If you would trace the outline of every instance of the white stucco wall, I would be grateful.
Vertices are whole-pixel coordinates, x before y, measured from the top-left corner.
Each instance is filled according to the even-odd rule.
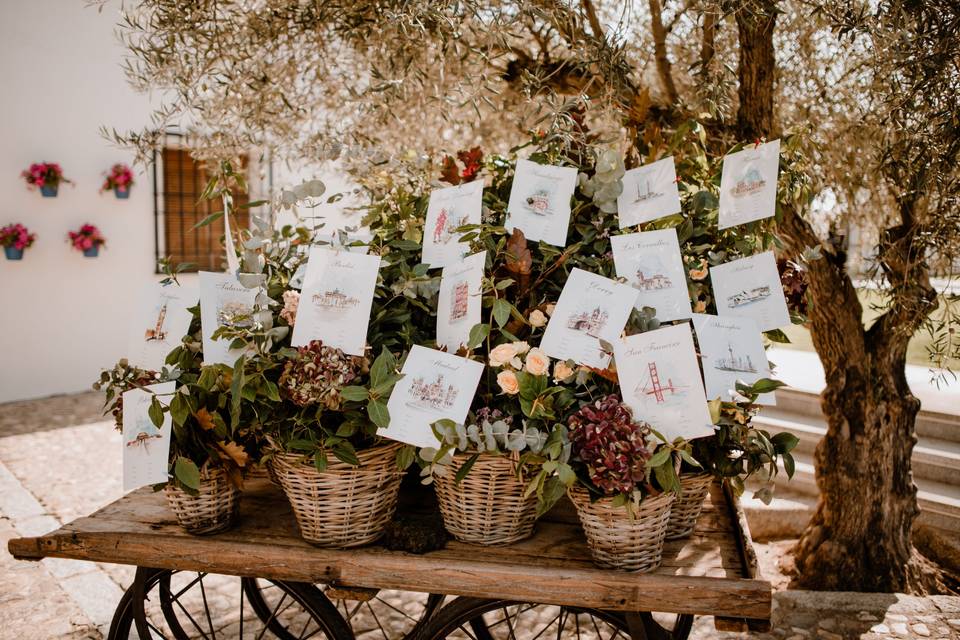
[[[19,221],[39,236],[20,263],[0,258],[0,402],[87,390],[101,368],[110,366],[125,353],[128,323],[140,288],[154,279],[154,244],[153,187],[150,172],[140,168],[130,198],[124,201],[98,192],[105,171],[116,162],[132,163],[132,153],[112,146],[98,134],[102,125],[122,130],[140,128],[149,122],[150,100],[127,87],[120,65],[124,52],[114,35],[118,0],[99,13],[79,0],[0,1],[0,226]],[[62,185],[58,198],[48,199],[28,189],[18,174],[33,162],[57,161],[75,185]],[[85,258],[66,242],[66,232],[88,222],[99,226],[108,243],[97,259]],[[311,174],[278,166],[274,182],[279,187],[296,174]]]

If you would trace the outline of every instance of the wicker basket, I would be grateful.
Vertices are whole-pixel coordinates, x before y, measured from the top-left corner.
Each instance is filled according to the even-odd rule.
[[[673,503],[666,535],[666,539],[671,540],[686,537],[692,532],[699,517],[713,478],[712,474],[685,474],[680,476],[681,491]]]
[[[399,488],[403,473],[396,467],[396,453],[403,445],[399,443],[390,443],[357,452],[361,464],[358,468],[339,461],[332,461],[324,472],[318,472],[310,459],[300,455],[278,452],[271,459],[273,471],[291,504],[303,538],[314,545],[330,548],[345,548],[363,545],[374,541],[382,535],[396,508]]]
[[[591,503],[589,492],[576,485],[568,491],[569,497],[575,506],[586,536],[594,562],[601,567],[643,572],[651,571],[660,565],[664,540],[674,494],[668,493],[644,499],[633,519],[624,507],[613,507],[611,498],[603,498]]]
[[[455,481],[455,474],[472,456],[459,454],[454,456],[448,475],[436,477],[434,482],[441,512],[446,530],[459,541],[479,545],[491,545],[508,544],[527,538],[532,534],[536,515],[537,498],[535,494],[524,499],[525,484],[517,478],[513,461],[507,457],[481,455],[458,485]]]
[[[177,487],[172,483],[168,483],[164,490],[169,506],[176,516],[181,526],[189,533],[199,535],[215,533],[233,526],[238,514],[240,491],[232,484],[223,469],[209,470],[201,470],[201,482],[197,495],[192,495]]]

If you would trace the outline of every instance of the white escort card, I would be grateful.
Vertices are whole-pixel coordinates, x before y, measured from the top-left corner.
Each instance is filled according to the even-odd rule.
[[[482,217],[483,180],[476,180],[465,184],[433,190],[430,196],[424,228],[422,261],[433,268],[450,266],[458,263],[469,249],[468,244],[460,242],[461,234],[454,232],[457,228],[470,224],[480,224]]]
[[[199,298],[195,288],[179,286],[175,284],[163,285],[158,282],[145,286],[141,293],[135,313],[128,340],[127,358],[131,365],[148,370],[158,371],[163,367],[167,355],[177,346],[181,344],[181,338],[187,334],[192,317],[189,308],[197,304]]]
[[[168,459],[172,426],[172,419],[169,412],[164,413],[163,422],[159,430],[153,423],[149,415],[149,409],[154,392],[166,397],[158,397],[158,401],[165,406],[169,401],[169,395],[175,391],[175,382],[168,382],[137,389],[133,389],[122,393],[123,418],[122,422],[123,491],[131,491],[144,486],[166,482],[168,478]]]
[[[751,384],[762,378],[770,378],[771,372],[763,344],[762,335],[755,321],[746,317],[721,317],[704,314],[694,314],[692,318],[699,345],[707,397],[711,399],[719,398],[725,401],[734,401],[737,381]],[[771,392],[759,395],[757,404],[776,405],[775,393]]]
[[[401,372],[403,376],[394,387],[387,405],[390,417],[388,428],[378,430],[385,437],[419,447],[435,447],[439,444],[430,426],[440,419],[449,419],[462,424],[466,418],[484,368],[482,363],[414,344],[408,355]]]
[[[665,321],[690,318],[692,312],[685,271],[676,231],[671,228],[638,233],[612,236],[611,242],[617,275],[626,278],[630,285],[640,291],[635,304],[638,309],[645,306],[655,308],[658,320]]]
[[[761,331],[768,331],[790,324],[790,317],[773,251],[770,251],[711,267],[710,272],[718,315],[750,317],[756,321]]]
[[[340,349],[348,354],[360,356],[364,354],[368,325],[381,257],[318,246],[313,246],[310,250],[307,267],[291,341],[292,346],[304,346],[315,340],[320,340],[326,345]]]
[[[255,301],[258,289],[244,287],[232,273],[208,272],[200,271],[199,275],[203,353],[203,364],[207,365],[220,363],[232,366],[243,352],[237,349],[230,349],[230,339],[213,339],[213,332],[222,327],[247,328],[252,326]]]
[[[630,286],[574,267],[568,277],[541,341],[541,349],[549,356],[563,360],[571,359],[578,363],[598,368],[605,368],[609,362],[610,356],[601,349],[600,338],[611,343],[618,339],[632,311],[638,292]]]
[[[577,168],[545,165],[522,159],[517,161],[516,171],[508,204],[508,216],[505,227],[510,231],[518,227],[527,239],[544,242],[556,246],[565,246],[571,210],[570,203],[575,189],[578,172]]]
[[[450,352],[456,352],[460,347],[468,342],[471,328],[481,322],[481,299],[486,251],[466,257],[458,264],[445,267],[442,272],[438,299],[437,320],[437,345],[445,348]]]
[[[780,141],[776,140],[765,144],[751,145],[741,151],[725,156],[723,163],[719,203],[719,228],[722,229],[773,216],[775,212],[778,174]]]
[[[623,189],[617,200],[619,225],[622,229],[681,212],[681,207],[676,172],[673,157],[668,157],[628,171],[622,177]]]
[[[683,323],[627,337],[614,343],[616,363],[622,397],[633,413],[634,419],[648,422],[670,442],[679,437],[689,439],[710,435],[714,433],[689,324]]]

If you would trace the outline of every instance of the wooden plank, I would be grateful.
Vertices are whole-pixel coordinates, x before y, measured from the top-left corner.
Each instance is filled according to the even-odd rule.
[[[746,517],[738,497],[734,492],[730,484],[725,482],[723,486],[724,496],[729,509],[733,533],[732,539],[738,544],[738,551],[741,557],[744,576],[753,579],[762,580],[758,560]],[[764,632],[769,631],[769,618],[761,621],[751,620],[744,616],[735,617],[724,617],[719,615],[714,618],[714,626],[719,631],[753,631]]]

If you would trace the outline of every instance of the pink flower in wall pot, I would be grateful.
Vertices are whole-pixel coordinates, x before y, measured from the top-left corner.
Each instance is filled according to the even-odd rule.
[[[89,224],[85,224],[77,231],[70,231],[68,234],[68,240],[76,250],[81,251],[85,257],[96,257],[99,253],[99,248],[105,244],[105,239],[95,225]]]
[[[43,162],[31,164],[29,168],[21,172],[21,176],[26,182],[29,188],[34,189],[39,189],[43,197],[56,197],[58,193],[58,188],[61,183],[72,183],[72,181],[64,177],[62,169],[58,163]]]
[[[102,192],[113,190],[114,194],[117,199],[128,199],[130,190],[134,183],[133,173],[130,167],[121,163],[112,166],[108,173],[107,171],[105,180],[100,190]]]
[[[28,229],[22,224],[16,223],[0,228],[0,246],[3,246],[5,255],[8,260],[21,260],[23,256],[24,250],[32,246],[36,238],[36,234],[30,233]]]

